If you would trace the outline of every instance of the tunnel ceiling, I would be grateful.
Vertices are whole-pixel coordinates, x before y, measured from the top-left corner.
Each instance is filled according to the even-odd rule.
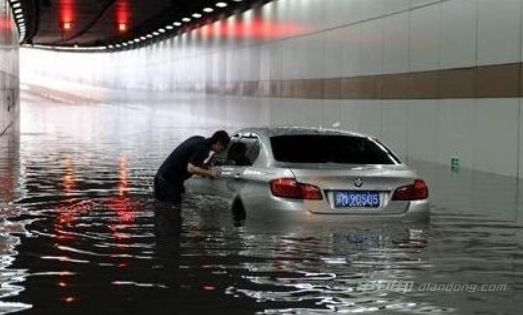
[[[179,32],[211,21],[224,15],[230,14],[235,11],[244,9],[260,1],[250,0],[99,0],[8,0],[13,8],[15,17],[22,36],[22,44],[52,47],[89,48],[98,47],[130,46],[143,45],[158,38],[172,36],[174,32]]]

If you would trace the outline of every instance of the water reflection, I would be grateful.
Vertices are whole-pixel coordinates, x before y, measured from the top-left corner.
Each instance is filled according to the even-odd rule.
[[[16,247],[21,243],[21,237],[30,235],[26,229],[24,221],[10,221],[9,219],[20,215],[22,209],[11,203],[15,198],[17,185],[19,154],[19,130],[17,125],[0,138],[0,281],[2,284],[0,288],[0,313],[6,313],[28,309],[30,305],[25,303],[4,301],[5,299],[13,296],[17,296],[24,291],[23,283],[28,275],[28,273],[25,269],[15,268],[12,266],[18,254]]]
[[[168,112],[154,113],[148,105],[135,104],[132,108],[122,105],[49,103],[30,95],[25,95],[20,151],[16,141],[2,146],[1,173],[11,179],[0,181],[0,278],[3,284],[0,290],[0,314],[19,311],[30,314],[170,314],[174,313],[281,314],[381,313],[386,314],[480,314],[485,313],[518,314],[522,303],[514,298],[523,291],[520,271],[523,263],[521,226],[512,219],[518,211],[517,197],[509,204],[504,193],[499,193],[499,200],[506,200],[490,210],[477,201],[471,210],[464,190],[470,178],[466,173],[460,178],[442,178],[442,169],[420,166],[424,176],[435,184],[433,219],[429,226],[390,221],[294,224],[282,222],[278,224],[249,220],[237,222],[222,199],[188,195],[181,207],[155,201],[151,196],[151,180],[158,166],[180,140],[191,134],[208,134],[212,130],[176,129],[169,122]],[[506,283],[510,285],[505,292],[432,292],[417,290],[405,293],[386,290],[360,291],[357,286],[362,282],[374,280],[413,281],[416,287],[424,283]],[[504,180],[489,178],[501,186]]]

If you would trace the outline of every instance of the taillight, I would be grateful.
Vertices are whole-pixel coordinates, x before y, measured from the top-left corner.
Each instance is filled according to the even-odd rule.
[[[428,198],[428,188],[425,182],[420,179],[416,179],[414,184],[401,187],[397,188],[392,196],[392,200],[422,200]]]
[[[322,198],[321,192],[319,188],[315,186],[309,184],[301,183],[297,182],[295,178],[281,178],[270,181],[270,186],[272,194],[277,197],[297,199],[314,200],[321,200]]]

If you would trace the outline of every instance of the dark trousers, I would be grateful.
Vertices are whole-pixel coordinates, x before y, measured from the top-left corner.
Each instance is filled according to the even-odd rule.
[[[168,201],[170,202],[181,203],[182,199],[182,194],[185,193],[185,188],[182,181],[176,183],[166,180],[160,173],[155,176],[154,183],[154,196],[157,200],[162,201]]]

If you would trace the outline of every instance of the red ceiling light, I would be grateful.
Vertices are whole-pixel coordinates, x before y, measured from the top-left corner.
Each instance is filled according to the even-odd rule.
[[[118,32],[121,33],[125,33],[130,30],[131,20],[131,15],[132,9],[129,0],[119,0],[116,2],[115,19],[116,27]]]
[[[75,9],[76,5],[75,0],[60,0],[58,4],[59,4],[59,8],[60,20],[59,26],[62,31],[67,31],[72,30],[73,26],[73,22],[75,18]]]

